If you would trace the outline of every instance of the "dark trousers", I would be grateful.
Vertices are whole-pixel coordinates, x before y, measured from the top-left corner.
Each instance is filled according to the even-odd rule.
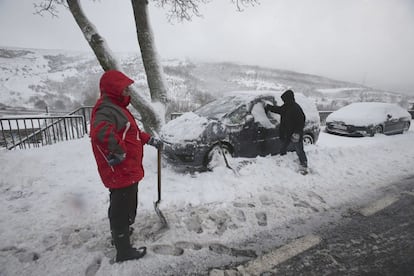
[[[301,165],[307,167],[307,159],[306,155],[304,151],[303,140],[303,135],[301,135],[299,141],[296,143],[291,142],[290,137],[289,139],[282,139],[281,142],[282,142],[281,147],[280,154],[282,155],[286,154],[288,146],[292,143],[293,145],[300,162]]]
[[[134,183],[134,184],[128,187],[123,188],[119,189],[109,189],[110,193],[110,202],[108,212],[108,216],[109,218],[111,231],[114,232],[121,233],[119,232],[129,231],[129,225],[132,225],[135,221],[138,199],[138,183]]]

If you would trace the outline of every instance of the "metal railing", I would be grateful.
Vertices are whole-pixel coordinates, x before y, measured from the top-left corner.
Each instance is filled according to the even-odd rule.
[[[94,106],[82,106],[69,113],[68,115],[80,115],[84,117],[84,124],[85,132],[87,133],[88,126],[87,125],[89,121],[90,123],[90,118],[93,107]]]
[[[87,125],[90,119],[90,113],[93,107],[80,107],[67,115],[61,116],[36,116],[26,117],[22,116],[14,117],[4,117],[0,118],[0,145],[8,149],[12,149],[19,148],[24,149],[34,147],[38,147],[63,141],[81,138],[88,133]]]

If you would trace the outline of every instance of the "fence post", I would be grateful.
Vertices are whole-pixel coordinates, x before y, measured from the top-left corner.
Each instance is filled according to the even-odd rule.
[[[87,123],[86,116],[85,107],[82,107],[83,120],[84,126],[84,130],[87,135],[88,133],[87,127]]]
[[[3,123],[2,119],[0,122],[0,123],[2,134],[2,135],[4,142],[5,147],[8,148],[6,133],[4,130]]]

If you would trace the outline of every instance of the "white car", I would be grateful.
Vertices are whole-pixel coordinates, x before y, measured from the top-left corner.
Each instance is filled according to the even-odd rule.
[[[411,116],[409,112],[396,104],[377,102],[358,102],[345,106],[330,114],[326,119],[326,126],[325,130],[329,133],[350,136],[373,136],[377,133],[382,133],[387,135],[404,133],[410,128]]]

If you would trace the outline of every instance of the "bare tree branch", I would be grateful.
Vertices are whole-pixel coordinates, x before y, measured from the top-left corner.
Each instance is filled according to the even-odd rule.
[[[241,7],[245,7],[249,5],[249,3],[252,7],[259,4],[259,1],[257,0],[232,0],[232,1],[236,6],[237,10],[241,12],[241,11],[245,10]]]
[[[43,16],[44,13],[48,13],[53,17],[58,17],[58,15],[59,11],[57,7],[60,5],[62,5],[67,8],[69,8],[68,7],[65,0],[43,0],[39,2],[41,3],[34,3],[33,5],[35,10],[34,14],[38,15]]]
[[[212,0],[155,0],[157,6],[167,9],[167,17],[170,22],[177,20],[178,21],[190,21],[194,15],[200,17],[201,15],[199,11],[199,5],[207,3]]]
[[[213,1],[211,0],[153,0],[156,5],[167,10],[167,17],[170,22],[177,21],[181,22],[182,21],[191,21],[193,16],[202,17],[202,15],[199,10],[200,4],[206,4]],[[245,7],[249,5],[254,6],[259,4],[259,0],[230,0],[236,7],[237,11],[243,11]],[[216,0],[219,1],[224,1],[222,0]]]

